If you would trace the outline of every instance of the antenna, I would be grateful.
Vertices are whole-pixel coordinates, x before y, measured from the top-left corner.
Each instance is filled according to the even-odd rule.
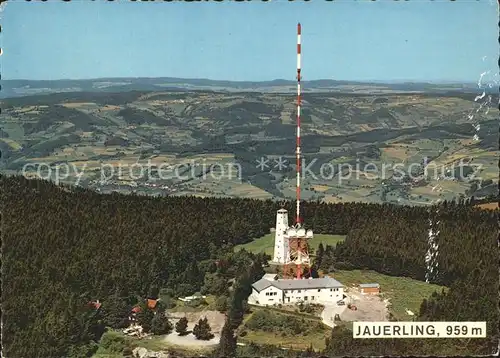
[[[284,271],[284,276],[293,276],[293,265],[296,269],[295,277],[299,279],[303,278],[303,270],[305,275],[311,277],[311,263],[310,256],[308,252],[308,239],[313,239],[313,234],[312,230],[306,231],[302,226],[302,219],[300,215],[300,193],[301,161],[300,138],[300,120],[301,98],[301,86],[300,82],[301,78],[301,26],[298,22],[297,29],[297,125],[296,148],[296,168],[297,172],[296,183],[296,222],[295,227],[290,227],[285,233],[285,238],[288,243],[288,252],[286,256]]]
[[[297,121],[296,144],[296,171],[297,169],[296,178],[296,223],[299,227],[301,222],[300,213],[300,193],[301,195],[300,186],[301,164],[300,139],[300,120],[301,98],[301,86],[300,82],[301,78],[301,25],[302,24],[298,23],[297,28]]]

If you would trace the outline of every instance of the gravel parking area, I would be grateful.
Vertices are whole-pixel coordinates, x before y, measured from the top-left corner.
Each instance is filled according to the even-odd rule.
[[[388,311],[387,304],[377,295],[363,295],[356,290],[351,288],[346,295],[350,298],[345,302],[353,304],[357,307],[357,310],[345,309],[340,315],[341,321],[388,321]]]

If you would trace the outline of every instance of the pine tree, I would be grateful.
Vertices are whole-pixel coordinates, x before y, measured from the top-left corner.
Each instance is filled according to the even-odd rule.
[[[104,321],[106,325],[115,329],[119,329],[124,328],[128,326],[128,317],[130,313],[130,305],[127,304],[126,299],[115,294],[105,301],[104,301],[101,309],[104,317]]]
[[[324,247],[322,243],[320,243],[317,250],[316,255],[315,261],[314,263],[316,268],[318,269],[322,268],[322,264],[325,251]]]
[[[175,329],[179,336],[183,336],[187,334],[188,321],[186,317],[183,317],[179,319],[175,326]]]
[[[154,314],[152,310],[147,307],[147,305],[143,304],[139,306],[141,311],[136,314],[137,322],[142,328],[145,333],[147,333],[151,331],[152,325],[152,321],[155,315]]]
[[[155,335],[162,335],[169,334],[172,330],[172,324],[164,314],[157,313],[153,318],[151,321],[151,332]]]
[[[235,335],[234,337],[234,332],[228,319],[226,321],[221,332],[221,336],[219,344],[216,353],[216,357],[226,357],[228,358],[236,356],[236,351],[237,343]]]
[[[214,336],[211,331],[211,328],[206,317],[204,318],[199,320],[199,321],[195,326],[193,329],[193,333],[198,340],[209,340],[213,338]]]

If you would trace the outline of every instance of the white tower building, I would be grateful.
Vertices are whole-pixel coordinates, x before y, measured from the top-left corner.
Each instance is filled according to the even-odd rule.
[[[288,245],[288,241],[285,237],[285,232],[289,229],[288,222],[288,213],[286,209],[281,209],[277,211],[276,221],[275,238],[273,260],[271,260],[275,263],[285,264],[288,260],[288,252],[289,254]]]

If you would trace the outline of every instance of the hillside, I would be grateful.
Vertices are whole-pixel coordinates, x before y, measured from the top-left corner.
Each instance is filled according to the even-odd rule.
[[[4,353],[10,357],[86,356],[95,352],[105,325],[118,328],[133,306],[145,297],[155,297],[162,291],[173,297],[205,290],[213,294],[227,291],[226,280],[236,278],[229,313],[233,323],[243,316],[243,301],[248,297],[250,284],[263,274],[264,257],[241,250],[234,254],[233,247],[263,236],[272,227],[279,204],[269,200],[180,197],[157,198],[118,194],[104,195],[80,188],[60,187],[46,181],[0,176],[3,223],[5,230],[3,238],[2,336]],[[439,272],[431,278],[431,283],[449,287],[449,291],[434,294],[420,305],[419,320],[462,321],[487,321],[488,338],[471,340],[449,339],[445,341],[371,340],[367,342],[352,341],[352,332],[334,329],[323,353],[328,356],[365,355],[369,352],[380,355],[421,354],[450,354],[461,355],[490,354],[498,347],[498,247],[494,229],[498,220],[495,212],[477,209],[468,205],[444,202],[430,213],[426,208],[375,204],[328,204],[317,202],[305,202],[303,208],[307,223],[316,233],[346,235],[345,241],[326,247],[318,265],[339,270],[368,269],[394,277],[401,276],[423,281],[426,270],[424,259],[428,241],[429,219],[439,226]],[[87,303],[98,298],[104,308],[96,313]],[[285,208],[292,212],[294,202],[285,202]]]
[[[187,195],[284,199],[294,197],[295,106],[293,94],[269,92],[215,92],[211,90],[172,90],[154,91],[144,89],[118,92],[70,92],[3,99],[0,123],[0,170],[7,174],[22,173],[55,179],[57,166],[59,181],[98,189],[104,192],[116,191],[166,195]],[[425,93],[391,92],[385,93],[313,92],[304,94],[302,116],[303,198],[330,202],[358,201],[424,205],[459,196],[485,197],[497,193],[497,120],[486,99],[479,104],[474,93],[434,91]]]
[[[234,91],[282,92],[289,91],[294,92],[296,83],[292,81],[279,79],[271,81],[256,82],[248,81],[236,81],[201,79],[171,78],[173,77],[147,78],[134,77],[132,78],[103,78],[80,80],[65,79],[61,80],[4,80],[0,98],[23,96],[33,94],[43,94],[61,92],[73,92],[77,91],[101,93],[106,92],[124,92],[133,90],[148,91],[159,91],[167,89],[174,89],[178,90],[187,89],[204,89]],[[476,88],[476,83],[448,83],[444,84],[403,82],[362,82],[327,80],[302,81],[307,87],[306,91],[349,91],[356,92],[377,91],[381,92],[402,91],[415,92],[432,90],[436,92],[457,91],[465,91],[474,92]]]

